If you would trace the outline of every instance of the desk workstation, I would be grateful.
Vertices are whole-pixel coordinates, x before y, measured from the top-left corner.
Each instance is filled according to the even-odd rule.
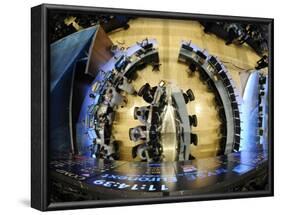
[[[159,57],[155,57],[157,52],[155,40],[149,40],[147,39],[125,50],[115,50],[115,55],[107,64],[102,67],[96,79],[102,79],[102,83],[95,80],[89,96],[95,99],[91,106],[95,106],[94,110],[98,110],[104,106],[109,105],[112,109],[112,113],[117,107],[126,105],[126,96],[123,92],[143,97],[144,101],[151,105],[151,107],[160,107],[160,112],[163,111],[165,104],[160,105],[165,95],[165,87],[159,86],[152,87],[144,85],[137,94],[131,83],[133,80],[133,76],[140,65],[155,64],[159,64]],[[238,102],[233,85],[225,67],[214,57],[209,55],[206,51],[200,49],[191,43],[183,42],[180,50],[179,61],[189,64],[192,72],[198,69],[204,81],[213,92],[217,98],[220,115],[222,124],[221,129],[221,139],[220,143],[222,154],[226,154],[239,149],[241,125]],[[175,119],[178,120],[177,129],[179,145],[176,150],[179,151],[178,160],[192,159],[193,157],[190,153],[190,144],[197,145],[197,135],[191,132],[191,126],[198,123],[196,118],[188,115],[186,105],[191,97],[190,101],[194,100],[194,95],[190,89],[185,93],[181,91],[177,92],[172,92],[173,104],[175,107]],[[161,120],[161,113],[156,113],[154,108],[149,108],[147,112],[147,117],[144,130],[142,126],[135,129],[130,129],[129,134],[131,140],[140,141],[134,138],[134,133],[146,133],[145,143],[137,144],[132,150],[133,157],[141,153],[136,153],[138,148],[143,151],[145,149],[144,144],[151,143],[150,134],[156,134],[155,138],[160,140],[161,121],[156,125],[151,123],[152,117],[156,114]],[[89,108],[85,124],[90,138],[95,138],[99,136],[99,133],[104,134],[104,125],[108,126],[110,131],[115,114],[111,114],[104,120],[101,113],[105,114],[108,112],[97,111],[93,114],[93,108]],[[109,96],[111,100],[118,100],[114,104],[106,100],[108,92],[108,88],[111,88],[115,96]],[[161,144],[157,144],[158,151],[155,159],[159,160],[162,155],[163,147]],[[144,160],[150,160],[152,155],[148,156],[141,156]],[[112,141],[115,141],[113,137],[106,137]],[[105,141],[99,141],[100,144]],[[110,134],[110,132],[105,133]],[[142,145],[142,147],[137,146]]]
[[[177,120],[179,120],[178,126],[179,126],[178,130],[180,140],[179,149],[179,158],[177,159],[181,160],[179,161],[189,159],[190,152],[191,134],[191,126],[189,120],[189,116],[187,111],[186,106],[182,92],[180,90],[178,91],[173,91],[172,93],[173,105],[175,106],[175,110],[177,118]]]
[[[138,154],[142,154],[138,150],[144,151],[146,147],[149,152],[149,144],[157,143],[160,154],[156,152],[157,156],[155,158],[146,151],[147,156],[141,156],[142,160],[149,161],[161,160],[165,161],[170,160],[187,160],[192,158],[190,151],[190,144],[197,145],[197,138],[196,134],[191,133],[191,126],[197,126],[197,120],[196,115],[190,116],[187,111],[186,104],[195,99],[193,94],[190,89],[185,93],[177,87],[168,84],[161,80],[158,86],[152,87],[148,84],[143,85],[138,93],[146,102],[150,104],[149,106],[135,107],[134,112],[134,118],[143,123],[142,132],[146,132],[146,137],[142,140],[139,130],[141,126],[129,129],[130,139],[136,143],[141,139],[141,143],[133,147],[133,158]],[[137,139],[134,137],[136,136],[140,137]],[[170,114],[169,118],[165,117]],[[174,126],[174,130],[170,128]],[[172,142],[173,136],[175,137]],[[172,112],[170,111],[172,107]]]
[[[190,70],[193,72],[198,69],[201,76],[201,73],[203,77],[203,81],[207,83],[209,88],[214,91],[216,97],[220,97],[216,100],[221,101],[223,109],[223,116],[226,119],[221,121],[226,125],[226,138],[221,138],[225,140],[225,146],[224,153],[227,154],[233,151],[239,150],[239,146],[240,138],[235,138],[240,135],[240,124],[239,107],[237,99],[238,93],[235,93],[235,89],[234,84],[231,80],[225,67],[220,63],[218,59],[213,56],[209,55],[205,50],[202,50],[190,42],[182,42],[181,46],[178,60],[189,65]]]
[[[99,149],[103,148],[107,148],[116,142],[115,138],[111,135],[112,123],[113,123],[116,109],[126,105],[126,93],[132,94],[136,93],[131,83],[133,75],[135,74],[138,69],[149,64],[157,64],[159,60],[156,41],[145,39],[145,40],[132,46],[126,50],[119,49],[114,51],[114,56],[107,63],[100,67],[99,71],[93,82],[92,86],[88,93],[88,97],[85,98],[84,105],[91,103],[87,108],[87,114],[81,113],[81,117],[85,116],[84,123],[87,135],[88,135],[89,141],[88,147],[97,149],[95,145],[99,145]],[[110,147],[114,150],[105,150],[105,158],[111,159],[116,156],[119,147]],[[97,152],[92,155],[98,157],[103,156]]]
[[[132,157],[134,158],[138,156],[142,161],[161,161],[163,158],[163,147],[161,143],[161,132],[163,114],[165,105],[167,102],[167,98],[164,83],[160,82],[159,85],[151,88],[149,84],[144,85],[138,92],[138,96],[142,97],[149,105],[141,107],[134,107],[134,118],[140,121],[144,125],[140,125],[134,128],[130,128],[129,131],[130,140],[131,140],[136,144],[132,149]],[[146,135],[139,135],[140,131]],[[137,136],[139,138],[134,138]]]

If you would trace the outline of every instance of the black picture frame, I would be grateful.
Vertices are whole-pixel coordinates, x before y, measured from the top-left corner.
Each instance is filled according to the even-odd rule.
[[[180,202],[225,199],[274,196],[273,167],[273,147],[273,143],[274,129],[273,125],[274,115],[273,93],[274,84],[273,61],[273,54],[274,42],[273,38],[274,20],[267,18],[241,17],[213,15],[166,12],[154,11],[132,10],[111,8],[87,7],[82,6],[60,5],[44,4],[31,8],[31,90],[31,177],[31,207],[44,211],[66,209],[89,208],[130,205],[132,205]],[[240,193],[232,193],[200,195],[167,197],[167,198],[108,200],[76,202],[53,203],[49,204],[48,197],[48,173],[47,169],[48,157],[48,92],[49,70],[48,47],[47,40],[48,12],[51,10],[57,10],[81,12],[91,12],[132,15],[136,16],[175,19],[190,19],[219,21],[223,20],[241,22],[247,21],[268,24],[269,28],[269,86],[269,120],[268,124],[269,128],[268,140],[270,144],[268,150],[269,164],[268,168],[269,172],[269,191],[259,191]]]

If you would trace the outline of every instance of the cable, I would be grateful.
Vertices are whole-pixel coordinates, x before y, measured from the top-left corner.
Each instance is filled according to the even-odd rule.
[[[225,61],[221,60],[221,62],[226,64],[230,64],[235,67],[241,70],[250,71],[248,70],[252,70],[255,68],[248,68],[248,69],[240,67],[231,62],[227,61]]]

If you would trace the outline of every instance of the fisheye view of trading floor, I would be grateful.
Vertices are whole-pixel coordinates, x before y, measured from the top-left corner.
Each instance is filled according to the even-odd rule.
[[[50,75],[49,167],[49,186],[51,202],[177,196],[190,196],[199,194],[245,192],[268,190],[268,98],[268,26],[259,24],[248,24],[165,19],[87,14],[80,15],[53,11],[49,19]]]

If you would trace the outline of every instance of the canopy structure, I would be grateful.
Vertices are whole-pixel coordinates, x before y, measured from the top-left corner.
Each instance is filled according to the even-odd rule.
[[[68,153],[72,151],[71,140],[71,128],[70,118],[72,87],[72,80],[76,63],[81,59],[87,57],[89,48],[97,31],[98,27],[94,26],[95,27],[88,28],[72,34],[55,42],[50,45],[50,95],[50,120],[49,129],[53,132],[50,132],[49,143],[50,149],[53,155],[57,152],[62,153]]]

